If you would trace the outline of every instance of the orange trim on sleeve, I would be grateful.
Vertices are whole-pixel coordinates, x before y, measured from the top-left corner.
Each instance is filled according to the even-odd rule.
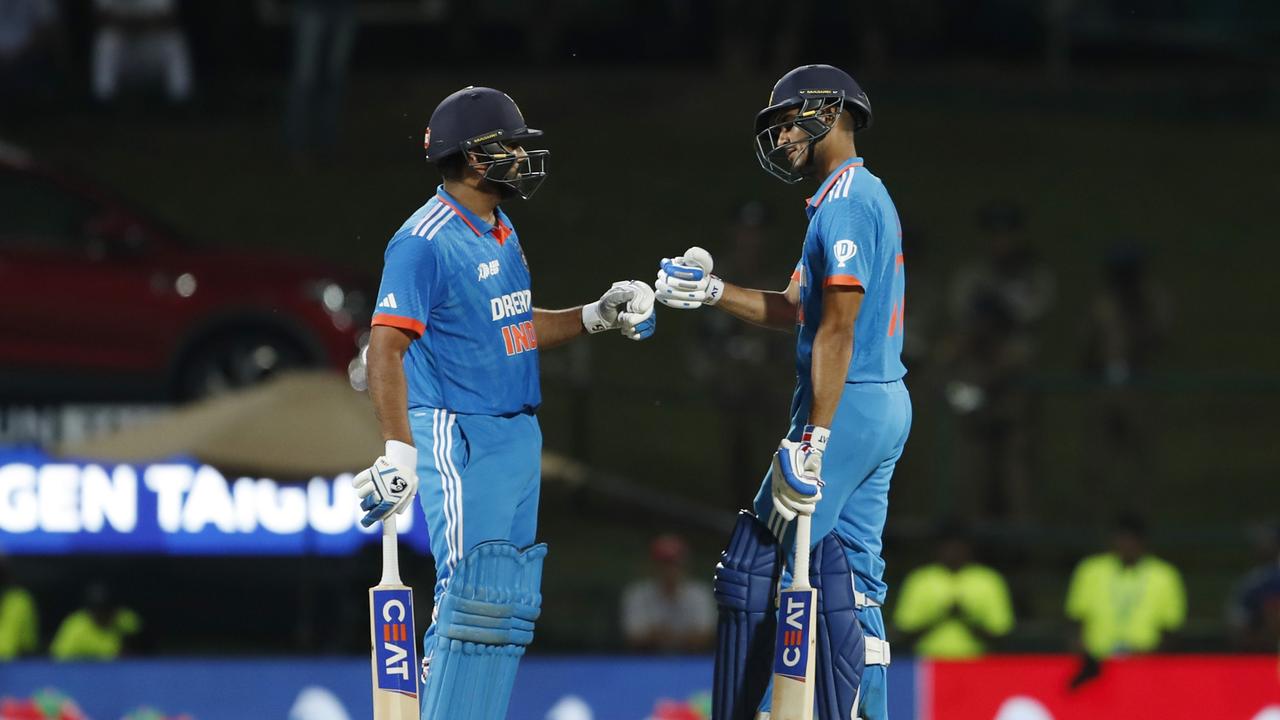
[[[795,269],[790,276],[790,280],[794,282],[799,282],[801,277],[800,269]]]
[[[380,325],[385,326],[394,327],[412,332],[420,337],[424,334],[425,328],[425,324],[412,318],[381,313],[373,316],[371,322],[371,326],[376,326]]]
[[[835,285],[838,286],[847,286],[863,288],[864,287],[860,280],[854,276],[850,275],[830,275],[824,282],[824,287]]]

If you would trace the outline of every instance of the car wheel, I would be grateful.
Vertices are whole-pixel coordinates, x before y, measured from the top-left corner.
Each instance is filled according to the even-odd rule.
[[[317,362],[299,343],[279,333],[267,331],[250,330],[220,335],[198,346],[188,355],[179,372],[176,393],[179,400],[194,400],[253,385],[286,369],[314,366]]]

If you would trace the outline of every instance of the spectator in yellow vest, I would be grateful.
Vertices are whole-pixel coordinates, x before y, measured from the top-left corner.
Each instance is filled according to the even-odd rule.
[[[0,555],[0,661],[11,660],[22,655],[35,653],[38,643],[38,619],[35,604],[30,593],[25,589],[13,583],[11,569],[8,558]]]
[[[894,614],[895,626],[913,645],[917,657],[941,659],[961,659],[982,656],[995,639],[1008,634],[1015,624],[1007,584],[996,570],[973,561],[972,546],[964,529],[956,525],[947,525],[938,532],[937,561],[912,571],[906,578]]]
[[[58,628],[50,647],[51,656],[57,660],[113,660],[126,650],[129,641],[141,631],[141,621],[137,614],[112,602],[104,585],[94,583],[86,593],[86,607],[71,613]]]
[[[1186,612],[1186,594],[1180,574],[1171,564],[1147,553],[1145,526],[1140,516],[1125,513],[1117,521],[1112,538],[1112,551],[1085,558],[1077,567],[1071,579],[1066,602],[1066,616],[1076,624],[1075,643],[1091,659],[1100,660],[1119,654],[1156,652],[1162,648],[1170,635],[1184,624]]]

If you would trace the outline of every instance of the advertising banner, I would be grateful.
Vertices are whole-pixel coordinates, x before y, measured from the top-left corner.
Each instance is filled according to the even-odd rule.
[[[170,717],[185,713],[193,720],[354,720],[371,716],[372,698],[368,656],[359,658],[226,660],[204,659],[127,660],[111,663],[59,663],[34,660],[0,663],[0,697],[26,697],[50,687],[75,701],[90,720],[118,720],[141,706],[153,707]],[[712,679],[711,657],[532,656],[522,660],[506,720],[709,720]],[[915,664],[908,660],[890,665],[890,704],[894,720],[914,719]]]
[[[921,702],[920,720],[1271,720],[1280,720],[1280,665],[1275,657],[1189,656],[1125,657],[1101,663],[1097,676],[1072,683],[1080,676],[1081,660],[1071,656],[1003,656],[968,662],[932,662],[920,664]]]
[[[121,553],[188,555],[243,555],[352,554],[364,544],[378,541],[377,527],[365,530],[359,523],[360,512],[349,473],[332,478],[316,477],[301,483],[285,484],[269,478],[227,476],[214,467],[180,458],[146,464],[119,464],[55,459],[38,450],[0,450],[0,550],[12,554]],[[425,523],[414,522],[417,513],[404,513],[398,522],[401,539],[423,554],[430,551]]]

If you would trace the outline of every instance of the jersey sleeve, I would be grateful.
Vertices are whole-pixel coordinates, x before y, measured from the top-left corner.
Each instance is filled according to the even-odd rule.
[[[834,285],[854,287],[866,289],[873,276],[872,271],[879,233],[879,221],[868,205],[848,200],[827,203],[823,208],[819,238],[823,255],[821,286],[825,287]],[[815,284],[820,278],[814,278]]]
[[[430,311],[440,294],[442,281],[436,247],[433,242],[417,237],[397,237],[390,242],[384,257],[384,267],[378,297],[371,324],[400,328],[419,336],[424,333]]]

